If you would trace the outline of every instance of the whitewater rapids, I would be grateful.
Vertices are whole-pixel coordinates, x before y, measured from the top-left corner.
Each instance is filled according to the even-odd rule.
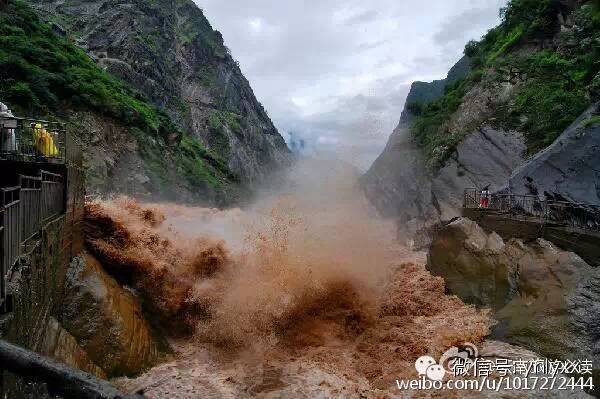
[[[124,197],[87,204],[86,224],[94,226],[86,244],[89,250],[123,283],[132,287],[143,301],[145,310],[171,340],[176,354],[137,378],[115,381],[126,392],[144,391],[148,398],[295,397],[386,397],[395,395],[395,379],[417,377],[413,362],[422,355],[440,356],[448,347],[466,342],[480,343],[489,332],[490,320],[487,314],[461,302],[457,297],[445,295],[443,279],[431,276],[425,269],[423,254],[413,253],[398,244],[395,224],[378,219],[356,187],[356,175],[351,168],[338,168],[326,162],[299,165],[291,172],[283,189],[267,190],[252,206],[244,209],[219,210],[160,203],[146,204]]]

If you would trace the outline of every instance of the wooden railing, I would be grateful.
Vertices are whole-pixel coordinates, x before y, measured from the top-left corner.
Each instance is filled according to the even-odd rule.
[[[514,219],[537,219],[541,223],[549,223],[567,226],[585,230],[600,231],[600,206],[588,204],[563,201],[541,200],[536,196],[498,193],[487,195],[487,201],[483,200],[486,196],[476,189],[467,189],[464,193],[464,200],[463,207],[471,209],[475,208],[497,212]]]

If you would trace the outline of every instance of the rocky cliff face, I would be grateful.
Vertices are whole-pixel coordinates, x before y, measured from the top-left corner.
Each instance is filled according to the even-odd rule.
[[[533,157],[515,171],[508,182],[508,190],[513,193],[538,196],[542,199],[550,199],[600,205],[600,171],[598,167],[600,163],[600,119],[598,115],[600,111],[600,106],[597,102],[579,118],[550,146]]]
[[[596,9],[588,2],[548,2],[544,3],[511,1],[505,10],[502,24],[492,30],[479,42],[470,42],[464,50],[470,61],[468,69],[463,58],[445,80],[413,84],[398,126],[391,136],[385,150],[361,180],[367,196],[384,216],[398,219],[400,226],[410,233],[440,220],[448,220],[458,214],[465,188],[480,188],[489,185],[492,192],[506,187],[508,179],[515,172],[509,186],[519,193],[530,193],[535,190],[558,194],[567,199],[597,201],[594,187],[598,184],[596,173],[591,165],[594,161],[592,136],[573,126],[563,137],[581,136],[581,140],[559,139],[544,155],[540,155],[517,171],[526,158],[549,145],[595,101],[600,77],[597,61],[600,51],[597,42],[600,32]],[[590,110],[580,120],[591,133],[598,121]],[[560,170],[552,167],[556,163]]]
[[[63,327],[70,332],[92,360],[109,376],[133,375],[156,363],[160,357],[161,353],[168,352],[168,345],[164,343],[145,318],[138,298],[129,291],[122,287],[109,275],[105,272],[101,264],[90,254],[84,253],[71,262],[65,283],[66,295],[63,312]]]
[[[489,184],[492,190],[501,188],[516,167],[522,163],[525,146],[523,138],[518,132],[510,132],[485,126],[469,135],[457,148],[453,158],[442,168],[433,175],[428,174],[422,153],[409,138],[405,129],[401,125],[393,134],[385,150],[363,178],[363,186],[368,197],[385,216],[396,218],[402,223],[413,224],[428,221],[448,220],[458,215],[463,199],[464,188],[481,187]]]
[[[471,60],[464,55],[449,71],[446,78],[429,82],[423,82],[419,81],[413,82],[405,103],[410,104],[417,102],[427,103],[435,100],[439,98],[443,95],[447,85],[452,84],[465,78],[470,70],[471,66]],[[400,117],[400,124],[408,128],[415,115],[406,105]]]
[[[231,170],[247,183],[257,183],[274,167],[282,166],[286,159],[287,147],[260,103],[256,99],[250,86],[224,44],[222,35],[213,29],[199,8],[190,0],[84,1],[35,1],[31,3],[58,19],[78,40],[78,44],[97,59],[100,65],[146,94],[153,103],[165,109],[179,127],[190,132],[208,148],[213,150],[225,160]]]
[[[599,337],[595,323],[599,316],[597,302],[600,292],[600,274],[598,269],[590,266],[574,253],[563,251],[543,239],[528,244],[516,239],[505,241],[495,233],[488,234],[473,221],[460,218],[440,230],[432,243],[427,268],[435,275],[442,276],[449,291],[469,303],[491,308],[498,323],[493,329],[492,335],[497,338],[524,346],[551,358],[572,359],[592,358],[596,362],[600,354],[597,349]]]
[[[403,111],[399,125],[392,134],[383,152],[361,180],[366,195],[384,216],[398,219],[400,228],[411,234],[428,225],[457,216],[463,201],[463,189],[473,187],[482,187],[489,184],[492,190],[501,188],[516,167],[523,162],[526,148],[523,135],[515,131],[507,131],[503,129],[486,125],[473,129],[456,148],[448,161],[441,167],[432,171],[423,150],[416,142],[411,132],[411,124],[414,120],[415,116],[408,104]],[[434,101],[443,95],[445,86],[464,78],[468,70],[468,63],[464,57],[450,72],[447,79],[430,83],[418,82],[412,85],[406,104],[416,101]],[[456,113],[455,119],[466,119],[473,111],[469,105]]]
[[[24,29],[26,36],[22,38],[14,31],[3,32],[14,46],[0,49],[23,59],[19,66],[30,73],[23,74],[3,63],[3,100],[20,111],[32,114],[54,114],[70,122],[71,130],[84,146],[84,152],[89,163],[93,191],[108,191],[146,193],[155,197],[189,200],[207,199],[212,202],[226,202],[239,193],[238,187],[252,188],[263,182],[270,172],[286,166],[290,159],[287,147],[224,44],[221,34],[213,29],[200,10],[191,0],[127,1],[57,1],[38,0],[26,2],[37,12],[39,20],[30,16],[21,2],[8,7],[5,23],[14,25],[33,20]],[[30,36],[33,55],[18,45]],[[95,62],[85,60],[69,41],[73,42]],[[49,47],[56,47],[49,59],[43,50]],[[24,85],[31,89],[23,95]]]

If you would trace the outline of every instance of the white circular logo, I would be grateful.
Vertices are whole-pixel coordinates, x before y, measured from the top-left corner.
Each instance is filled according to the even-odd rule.
[[[415,367],[419,375],[426,375],[427,373],[427,369],[431,366],[436,364],[436,363],[435,359],[429,356],[423,356],[419,358],[418,358],[416,362],[415,363]]]
[[[442,381],[446,372],[442,366],[440,365],[435,364],[430,366],[429,366],[426,372],[427,377],[432,380],[435,381]]]
[[[466,342],[461,348],[456,347],[452,347],[449,349],[442,355],[438,364],[432,356],[422,356],[417,359],[415,363],[415,367],[420,377],[424,375],[434,381],[442,381],[446,373],[445,366],[448,366],[450,370],[456,373],[454,366],[459,359],[462,366],[463,372],[467,372],[475,364],[475,360],[478,356],[478,351],[475,345]]]

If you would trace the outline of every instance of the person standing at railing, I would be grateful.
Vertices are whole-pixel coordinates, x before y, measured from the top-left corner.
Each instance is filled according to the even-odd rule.
[[[482,189],[480,199],[480,208],[488,208],[489,206],[490,194],[489,189],[489,185],[488,185]]]
[[[35,148],[39,154],[45,157],[50,158],[56,157],[58,155],[58,151],[54,143],[54,139],[50,133],[43,127],[41,123],[36,123],[33,131],[33,135]]]
[[[12,113],[5,104],[0,102],[0,152],[5,153],[11,153],[17,151],[17,147],[15,131],[17,121]]]

